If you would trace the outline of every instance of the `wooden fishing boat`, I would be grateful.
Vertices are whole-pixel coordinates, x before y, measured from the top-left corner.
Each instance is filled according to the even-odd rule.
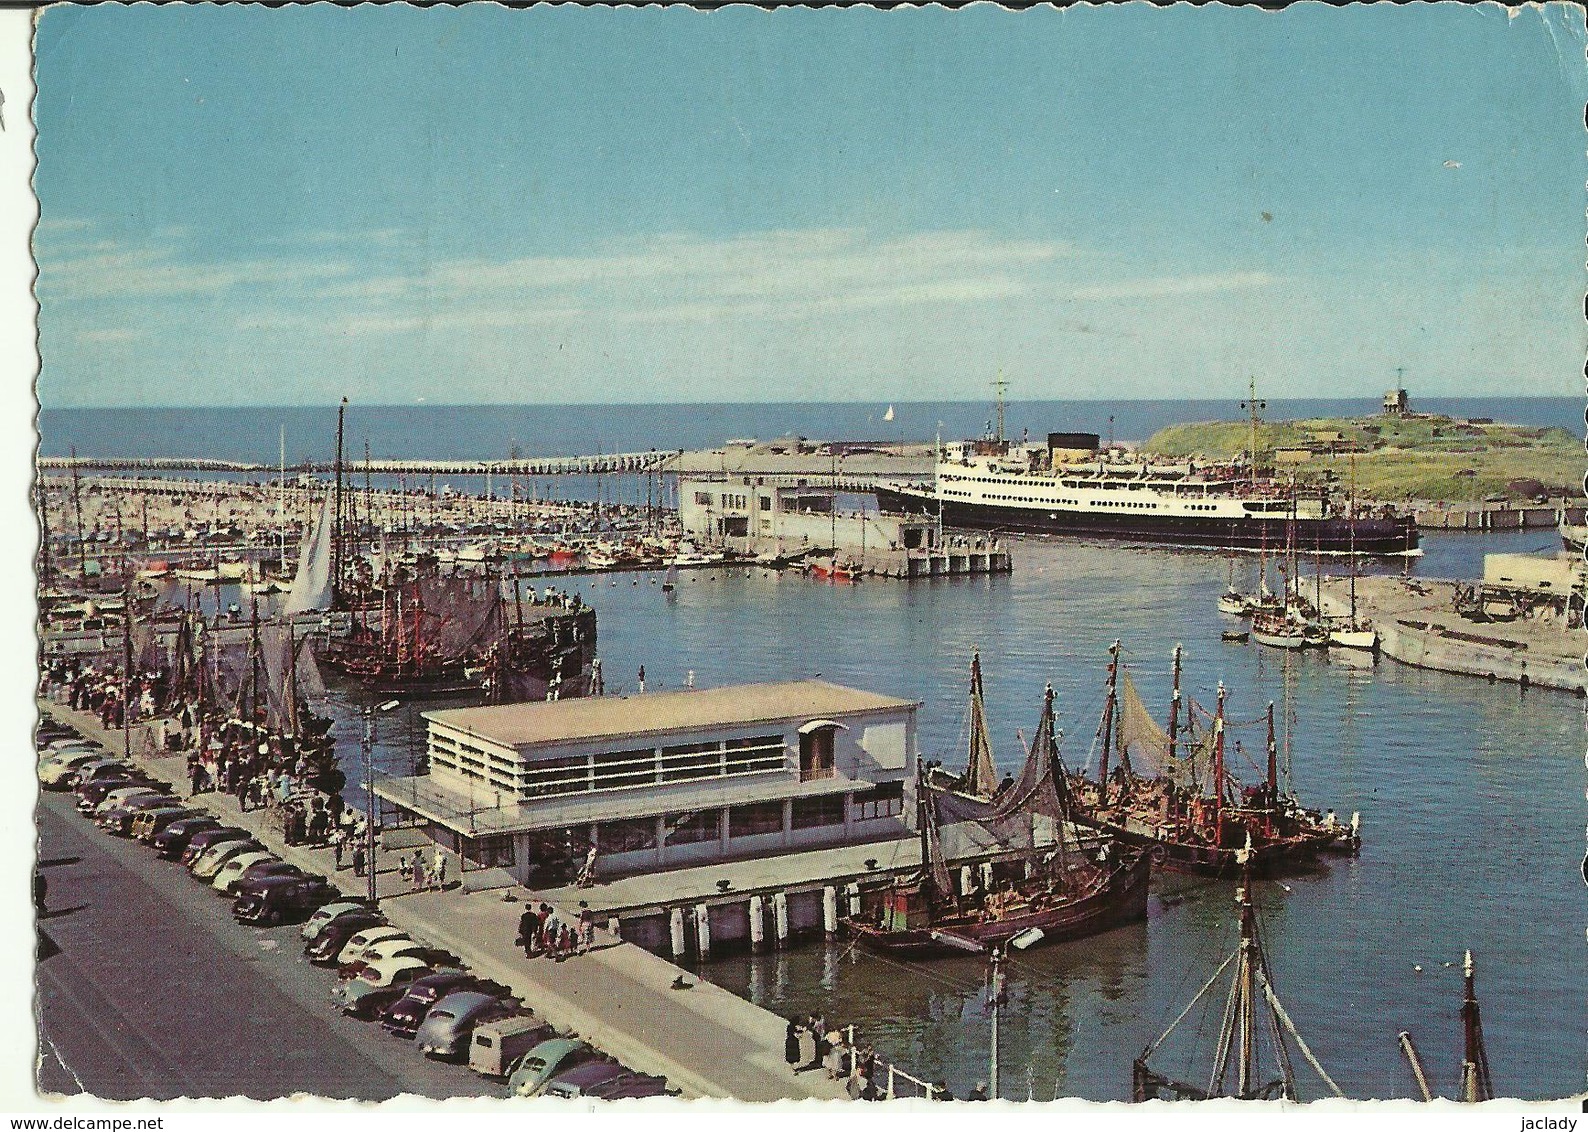
[[[1253,902],[1254,853],[1249,849],[1240,851],[1241,884],[1235,890],[1241,930],[1238,948],[1228,956],[1165,1031],[1145,1048],[1132,1064],[1132,1099],[1138,1103],[1150,1100],[1205,1100],[1224,1097],[1246,1100],[1300,1100],[1295,1069],[1298,1054],[1312,1068],[1330,1096],[1345,1096],[1302,1038],[1277,994],[1260,935]],[[1216,1008],[1220,1018],[1209,1075],[1193,1083],[1159,1068],[1154,1061],[1160,1050],[1172,1050],[1171,1040],[1197,1009],[1203,1003],[1202,1015],[1186,1028],[1202,1034]],[[1225,995],[1210,995],[1223,972],[1234,967]]]
[[[973,661],[972,758],[959,791],[931,781],[924,773],[917,779],[918,825],[921,832],[923,865],[921,875],[891,886],[875,913],[845,918],[844,927],[864,946],[904,956],[920,957],[1078,939],[1145,917],[1151,865],[1149,855],[1105,841],[1095,850],[1080,846],[1069,817],[1067,776],[1058,752],[1051,685],[1046,689],[1043,715],[1020,776],[988,797],[979,793],[993,772],[980,705],[979,663]],[[962,822],[974,823],[982,837],[1022,852],[1012,860],[994,863],[989,882],[966,884],[972,870],[963,870],[958,891],[943,844],[943,830]],[[1052,843],[1038,841],[1038,823],[1051,825]]]
[[[1198,725],[1198,704],[1181,713],[1181,648],[1174,652],[1173,685],[1167,731],[1155,723],[1119,662],[1120,642],[1111,647],[1104,709],[1098,732],[1101,750],[1096,783],[1077,775],[1070,784],[1075,820],[1153,855],[1160,867],[1173,871],[1218,876],[1234,875],[1241,847],[1251,845],[1255,870],[1265,872],[1295,867],[1325,852],[1355,852],[1360,846],[1360,820],[1347,825],[1305,807],[1280,784],[1273,703],[1256,725],[1266,725],[1266,778],[1259,785],[1243,786],[1229,770],[1224,685],[1219,683],[1217,705],[1205,728]]]

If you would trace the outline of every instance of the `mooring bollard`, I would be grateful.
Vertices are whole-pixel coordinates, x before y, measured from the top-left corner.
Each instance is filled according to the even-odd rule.
[[[761,895],[752,895],[748,900],[749,932],[752,951],[759,952],[764,949],[765,939],[764,907]]]
[[[685,953],[685,947],[683,917],[683,908],[674,906],[670,913],[670,938],[672,954],[675,959],[682,958]]]
[[[848,915],[852,917],[859,916],[861,911],[860,889],[858,883],[850,883],[845,889]]]
[[[780,891],[773,896],[773,903],[776,935],[778,947],[786,945],[789,935],[789,920],[787,898],[786,892]]]
[[[703,960],[709,958],[711,943],[709,915],[709,907],[704,904],[700,904],[695,907],[696,932],[699,957]]]
[[[833,886],[825,886],[823,890],[823,926],[825,934],[830,938],[837,934],[838,922],[837,889]]]

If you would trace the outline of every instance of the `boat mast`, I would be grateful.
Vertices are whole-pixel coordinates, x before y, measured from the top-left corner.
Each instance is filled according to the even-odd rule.
[[[48,590],[50,577],[50,531],[48,515],[48,486],[42,474],[38,478],[36,489],[40,516],[40,573],[41,589]]]
[[[1357,581],[1358,565],[1356,557],[1354,536],[1355,528],[1355,507],[1356,469],[1355,452],[1350,454],[1350,492],[1348,502],[1348,531],[1350,566],[1351,570],[1350,581],[1350,622],[1349,627],[1353,632],[1359,628],[1357,621]]]
[[[973,650],[971,673],[969,743],[965,781],[965,792],[980,797],[990,797],[995,787],[995,771],[992,760],[985,716],[982,676],[978,650]]]
[[[75,515],[80,581],[86,587],[86,551],[84,542],[83,525],[80,491],[80,480],[75,447],[71,447],[72,467],[72,496]]]
[[[997,441],[1001,450],[1005,440],[1005,395],[1008,384],[1000,368],[999,373],[994,383],[996,398]]]
[[[131,626],[134,609],[131,584],[127,583],[124,587],[123,596],[123,658],[121,682],[121,705],[123,728],[123,757],[130,759],[131,706],[129,702],[131,684],[130,679],[133,656]]]
[[[1107,688],[1102,728],[1102,737],[1099,776],[1099,802],[1105,807],[1108,803],[1108,783],[1110,750],[1113,737],[1117,697],[1118,658],[1122,642],[1116,639],[1110,648],[1110,660],[1107,672]]]
[[[1177,642],[1173,652],[1173,680],[1170,711],[1167,730],[1168,746],[1168,756],[1172,764],[1177,756],[1177,745],[1181,696],[1181,668],[1182,646]]]
[[[1266,401],[1257,399],[1255,393],[1255,376],[1252,375],[1249,382],[1249,398],[1241,403],[1241,408],[1249,413],[1250,427],[1249,468],[1252,486],[1257,485],[1257,438],[1260,410],[1266,409]]]
[[[1478,1002],[1475,995],[1474,979],[1475,967],[1470,949],[1465,952],[1464,969],[1464,999],[1461,1011],[1464,1036],[1464,1049],[1459,1099],[1464,1102],[1475,1103],[1492,1099],[1494,1095],[1482,1029]]]
[[[342,532],[344,517],[343,478],[343,452],[345,415],[348,399],[343,397],[339,406],[334,469],[334,485],[331,582],[332,586],[332,608],[338,608],[342,606],[343,559]]]
[[[1275,703],[1271,700],[1267,706],[1266,716],[1267,728],[1267,786],[1268,790],[1266,823],[1269,835],[1273,836],[1273,817],[1278,808],[1278,797],[1277,750],[1274,716]]]
[[[285,529],[287,506],[287,488],[285,476],[285,429],[284,424],[280,426],[279,441],[278,525],[278,576],[285,576],[286,563],[285,554]]]
[[[1223,840],[1223,810],[1225,786],[1225,747],[1224,714],[1225,688],[1221,680],[1217,689],[1217,708],[1213,723],[1214,733],[1213,773],[1214,779],[1214,830],[1213,841],[1215,848],[1221,848]]]

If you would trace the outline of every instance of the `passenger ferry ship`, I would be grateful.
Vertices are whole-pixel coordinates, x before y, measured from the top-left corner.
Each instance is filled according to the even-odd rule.
[[[1325,493],[1307,492],[1253,476],[1249,465],[1127,458],[1101,451],[1096,433],[1050,433],[1046,444],[1015,444],[995,437],[940,446],[933,483],[880,483],[875,491],[882,511],[939,516],[946,527],[1113,538],[1209,548],[1272,552],[1290,545],[1302,553],[1352,553],[1379,556],[1419,554],[1416,521],[1385,506],[1357,515],[1335,506]]]

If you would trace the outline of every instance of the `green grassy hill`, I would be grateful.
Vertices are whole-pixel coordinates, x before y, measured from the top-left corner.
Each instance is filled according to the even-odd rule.
[[[1492,424],[1469,425],[1460,419],[1428,415],[1406,417],[1331,418],[1261,423],[1256,437],[1260,464],[1268,465],[1276,448],[1313,447],[1312,460],[1293,465],[1299,479],[1317,480],[1332,472],[1343,484],[1350,479],[1350,456],[1340,449],[1359,447],[1354,469],[1357,489],[1362,496],[1384,500],[1412,499],[1457,502],[1482,499],[1495,494],[1524,498],[1520,481],[1538,481],[1549,494],[1575,496],[1581,493],[1581,476],[1588,463],[1580,441],[1564,429]],[[1147,452],[1169,456],[1201,456],[1215,460],[1245,454],[1251,442],[1250,424],[1231,422],[1206,422],[1171,426],[1159,431],[1145,445]],[[1330,437],[1336,433],[1342,438],[1330,453]]]

